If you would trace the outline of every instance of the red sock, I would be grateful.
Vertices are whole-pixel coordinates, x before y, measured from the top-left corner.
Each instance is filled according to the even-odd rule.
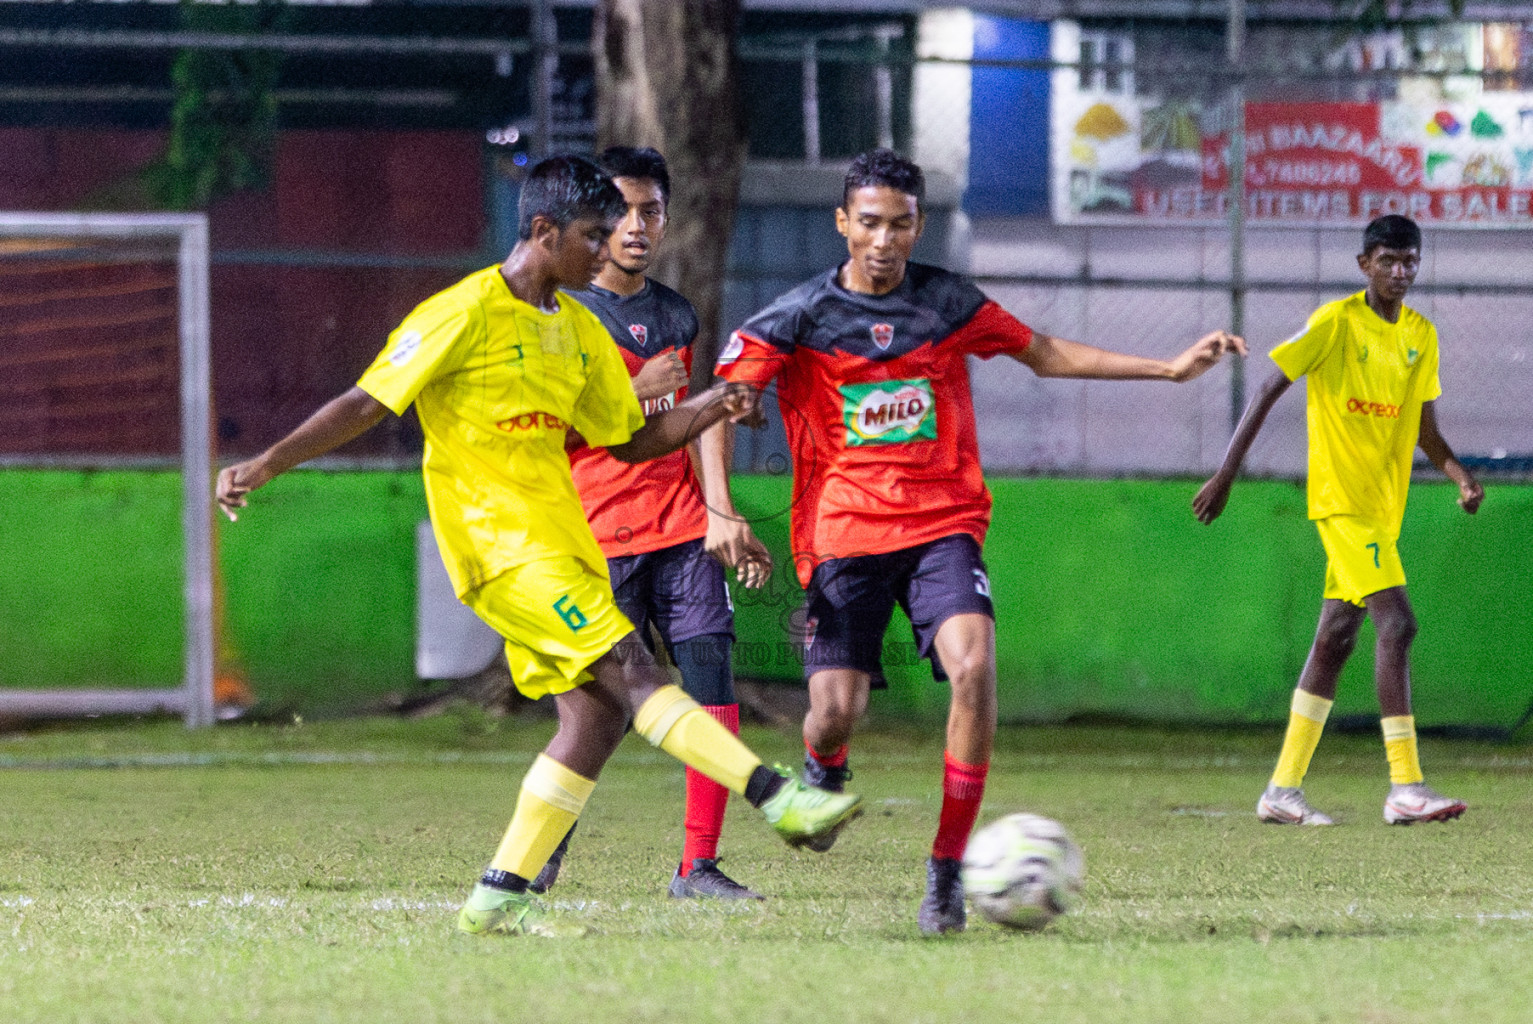
[[[962,857],[982,802],[989,764],[972,765],[961,762],[945,751],[944,758],[945,764],[942,806],[938,830],[932,849],[933,858],[958,859]]]
[[[727,788],[688,766],[686,770],[686,808],[684,820],[685,834],[683,854],[680,870],[682,876],[689,875],[695,858],[716,859],[729,792]],[[717,706],[704,705],[702,708],[737,736],[739,732],[739,704]]]
[[[849,744],[843,744],[836,750],[829,754],[823,754],[810,745],[806,739],[805,744],[806,750],[810,757],[825,767],[845,767],[848,761],[849,751]]]

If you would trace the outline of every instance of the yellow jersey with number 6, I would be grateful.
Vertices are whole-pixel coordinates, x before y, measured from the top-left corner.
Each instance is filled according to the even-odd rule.
[[[644,422],[624,361],[609,333],[593,313],[561,293],[556,312],[545,312],[513,296],[498,267],[490,267],[427,299],[405,318],[357,385],[398,415],[414,402],[425,436],[423,471],[427,501],[437,541],[459,597],[510,568],[549,557],[575,556],[605,579],[607,565],[586,520],[572,477],[564,440],[572,426],[594,447],[624,443]]]
[[[1372,310],[1362,292],[1322,306],[1313,314],[1302,332],[1273,349],[1271,357],[1290,380],[1306,377],[1309,449],[1307,494],[1309,518],[1316,520],[1339,514],[1366,516],[1386,525],[1397,535],[1403,517],[1423,404],[1440,396],[1438,339],[1434,326],[1416,311],[1403,306],[1396,324],[1389,323]]]

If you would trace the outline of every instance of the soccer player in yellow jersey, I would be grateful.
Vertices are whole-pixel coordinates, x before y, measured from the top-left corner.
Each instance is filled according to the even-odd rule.
[[[232,520],[255,490],[286,470],[337,447],[414,402],[425,434],[423,466],[428,506],[440,549],[459,597],[504,637],[511,674],[526,695],[554,697],[559,730],[525,776],[506,836],[459,915],[458,927],[469,933],[560,934],[581,930],[549,920],[528,894],[529,884],[576,820],[630,721],[642,737],[746,798],[794,846],[833,835],[859,812],[859,798],[831,795],[767,768],[734,735],[668,680],[615,603],[604,557],[592,534],[573,483],[566,445],[571,433],[629,463],[675,452],[716,422],[743,419],[755,409],[754,395],[722,384],[645,420],[616,344],[596,316],[558,290],[587,288],[608,258],[608,239],[626,209],[622,193],[594,163],[561,156],[536,165],[521,189],[518,241],[504,264],[477,272],[419,305],[395,331],[361,380],[259,456],[222,470],[217,499]]]
[[[1382,813],[1389,824],[1452,820],[1466,811],[1466,803],[1439,794],[1423,783],[1410,700],[1408,652],[1418,626],[1406,594],[1404,571],[1396,548],[1416,445],[1460,489],[1459,506],[1472,515],[1483,500],[1483,488],[1458,460],[1438,429],[1434,402],[1440,394],[1438,338],[1432,323],[1402,303],[1420,267],[1421,232],[1409,218],[1390,214],[1367,224],[1358,264],[1368,282],[1365,291],[1318,308],[1302,331],[1270,353],[1278,368],[1247,407],[1218,472],[1201,488],[1193,503],[1198,520],[1210,524],[1222,512],[1239,467],[1273,404],[1299,376],[1307,377],[1308,505],[1328,558],[1323,605],[1316,636],[1293,697],[1287,733],[1274,775],[1256,807],[1260,820],[1280,824],[1329,825],[1333,820],[1307,803],[1301,785],[1333,701],[1338,680],[1365,617],[1372,617],[1376,632],[1376,685],[1392,785]]]

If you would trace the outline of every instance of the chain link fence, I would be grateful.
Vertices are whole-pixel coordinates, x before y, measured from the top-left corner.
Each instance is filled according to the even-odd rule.
[[[1196,5],[1096,5],[1133,16],[1034,21],[896,4],[808,10],[747,5],[737,48],[751,153],[726,278],[725,329],[845,252],[831,220],[845,161],[867,147],[889,144],[921,161],[931,180],[928,231],[917,256],[970,272],[997,301],[1042,331],[1127,351],[1167,355],[1214,326],[1240,328],[1257,354],[1246,369],[1225,365],[1186,388],[1040,381],[1006,360],[974,367],[983,459],[992,472],[1103,475],[1200,475],[1216,464],[1247,386],[1269,371],[1262,354],[1298,329],[1313,307],[1362,287],[1354,262],[1363,222],[1382,211],[1414,215],[1427,231],[1423,264],[1412,303],[1438,325],[1443,345],[1441,419],[1454,445],[1489,468],[1526,473],[1533,462],[1533,258],[1533,21],[1479,20],[1370,29],[1329,21],[1254,21],[1237,32]],[[5,5],[0,44],[14,58],[0,76],[5,205],[46,209],[132,206],[134,181],[110,169],[153,164],[167,118],[173,60],[190,48],[237,56],[254,50],[282,55],[271,98],[279,114],[273,182],[212,204],[215,375],[225,453],[257,449],[356,376],[391,325],[425,294],[510,248],[518,179],[540,152],[592,150],[595,118],[588,6],[529,4],[297,5],[258,34],[188,29],[171,5]],[[1281,402],[1249,462],[1255,473],[1303,473],[1302,401]],[[411,460],[421,441],[408,422],[359,442],[355,455]],[[783,447],[779,436],[742,439],[740,467],[764,471]],[[100,13],[119,6],[148,14],[128,21]]]
[[[1210,328],[1231,327],[1248,336],[1254,355],[1247,366],[1226,364],[1188,387],[1042,381],[1005,360],[972,368],[983,459],[991,472],[1085,475],[1199,475],[1217,466],[1249,387],[1275,370],[1264,354],[1300,329],[1315,307],[1364,287],[1356,262],[1363,224],[1384,212],[1412,215],[1426,230],[1422,268],[1409,303],[1437,324],[1443,345],[1441,423],[1463,457],[1485,471],[1525,476],[1533,467],[1533,259],[1527,258],[1533,208],[1533,23],[1422,24],[1368,31],[1337,24],[1252,24],[1235,41],[1229,24],[1154,18],[1034,23],[946,10],[917,18],[908,37],[909,62],[882,74],[911,86],[908,131],[897,139],[940,184],[933,214],[943,226],[943,244],[925,254],[961,266],[1011,312],[1048,333],[1146,355],[1170,355]],[[1280,403],[1247,463],[1254,473],[1298,477],[1306,471],[1303,401]],[[821,52],[816,59],[858,67],[871,84],[877,68],[869,54]],[[758,470],[778,449],[758,439],[747,452]],[[798,249],[835,250],[827,228]],[[751,260],[740,260],[734,273],[749,276]]]

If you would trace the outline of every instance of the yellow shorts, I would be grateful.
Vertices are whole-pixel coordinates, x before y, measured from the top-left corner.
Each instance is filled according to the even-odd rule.
[[[575,557],[559,557],[523,564],[495,577],[464,596],[465,603],[484,621],[505,638],[509,671],[519,691],[533,699],[565,692],[593,679],[587,668],[635,628],[618,608],[606,575],[596,573]]]
[[[1406,584],[1406,576],[1396,547],[1397,534],[1376,520],[1360,516],[1336,515],[1315,522],[1328,559],[1324,595],[1325,599],[1339,599],[1361,607],[1365,605],[1364,598],[1380,591]]]

